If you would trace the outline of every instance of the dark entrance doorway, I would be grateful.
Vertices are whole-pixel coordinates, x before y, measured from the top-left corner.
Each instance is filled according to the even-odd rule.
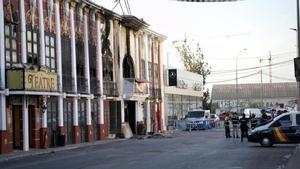
[[[125,122],[128,122],[130,126],[133,133],[136,134],[136,118],[135,103],[134,101],[125,101],[124,114],[125,112]]]
[[[85,115],[86,106],[85,101],[83,98],[82,100],[78,100],[78,122],[80,133],[80,141],[81,143],[85,142],[85,128],[86,124]]]
[[[72,131],[73,121],[73,117],[72,112],[73,114],[72,108],[73,104],[72,100],[66,100],[68,99],[64,100],[63,108],[64,110],[64,124],[66,136],[66,143],[68,144],[72,144]]]
[[[98,104],[96,100],[93,100],[91,103],[91,112],[92,120],[93,134],[93,138],[94,140],[98,140],[97,134],[98,132],[97,122],[98,120],[97,121],[98,117]]]
[[[109,117],[110,121],[109,125],[110,133],[114,134],[122,132],[121,131],[121,102],[119,101],[109,101],[110,111]]]
[[[54,147],[58,144],[56,144],[57,132],[57,100],[55,99],[49,99],[47,102],[47,117],[48,135],[48,143],[49,147]]]
[[[13,148],[18,149],[22,149],[23,145],[23,135],[22,118],[22,106],[18,105],[14,105],[12,109],[12,113],[13,131]]]
[[[40,112],[36,113],[35,108],[36,107],[32,105],[28,105],[28,109],[29,117],[28,116],[29,124],[29,146],[32,147],[33,147],[34,141],[34,137],[36,127],[38,130],[40,127],[40,120],[39,122],[40,118],[39,113]]]

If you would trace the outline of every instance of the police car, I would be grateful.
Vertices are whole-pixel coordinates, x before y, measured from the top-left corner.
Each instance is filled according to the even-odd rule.
[[[266,124],[259,126],[252,130],[250,132],[248,139],[249,142],[257,142],[261,144],[261,146],[266,147],[270,147],[274,144],[279,144],[283,143],[285,144],[292,143],[290,144],[296,143],[300,143],[300,112],[288,112],[276,117],[271,121]]]

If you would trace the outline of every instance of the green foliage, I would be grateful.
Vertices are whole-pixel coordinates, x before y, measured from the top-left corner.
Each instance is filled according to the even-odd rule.
[[[211,69],[208,64],[208,63],[204,61],[204,56],[202,52],[199,44],[197,44],[196,50],[192,49],[190,45],[186,42],[182,43],[176,43],[175,47],[177,50],[179,54],[184,67],[186,70],[191,72],[199,74],[203,76],[203,85],[205,85],[207,76],[211,73]]]
[[[211,107],[210,111],[211,109],[211,112],[215,112],[217,111],[215,110],[220,108],[218,104],[219,103],[211,103],[210,109]]]
[[[206,83],[207,76],[211,73],[211,69],[208,64],[208,63],[204,61],[204,56],[202,52],[199,44],[197,44],[196,49],[192,49],[190,45],[185,41],[184,43],[176,43],[175,46],[179,54],[184,67],[187,71],[195,73],[203,76],[203,85],[207,84]],[[212,109],[211,108],[211,104],[209,91],[207,89],[203,94],[203,100],[202,105],[203,103],[203,109],[208,110]]]
[[[211,105],[210,98],[209,100],[210,95],[208,90],[206,90],[203,94],[203,100],[202,105],[203,103],[203,109],[206,110],[210,110],[211,109]]]

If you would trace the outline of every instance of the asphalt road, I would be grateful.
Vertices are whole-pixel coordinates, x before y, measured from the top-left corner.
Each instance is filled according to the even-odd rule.
[[[224,131],[219,129],[212,130],[186,132],[188,131],[182,131],[174,133],[171,137],[146,139],[141,140],[133,139],[110,143],[85,147],[48,154],[21,158],[5,161],[0,163],[0,168],[3,169],[83,169],[283,169],[294,150],[296,145],[276,145],[271,148],[263,148],[258,144],[245,142],[241,143],[239,139],[226,139],[224,136]]]

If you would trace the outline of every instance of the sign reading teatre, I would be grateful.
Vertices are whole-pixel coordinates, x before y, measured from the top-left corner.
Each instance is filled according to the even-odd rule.
[[[45,91],[57,91],[57,75],[54,73],[50,73],[46,71],[38,71],[26,70],[24,75],[25,87],[26,90]]]

